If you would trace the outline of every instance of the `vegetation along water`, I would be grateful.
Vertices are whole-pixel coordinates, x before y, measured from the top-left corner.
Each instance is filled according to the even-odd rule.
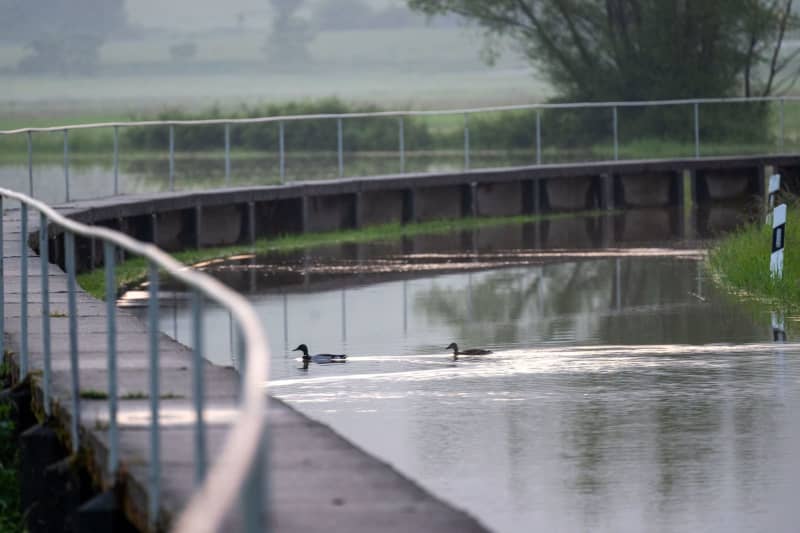
[[[709,255],[709,265],[717,282],[734,292],[745,297],[766,302],[791,312],[800,309],[800,286],[797,281],[800,277],[800,239],[792,228],[800,224],[800,205],[796,201],[789,204],[785,240],[783,277],[778,279],[770,274],[769,262],[772,234],[771,226],[760,220],[753,221],[715,244]]]

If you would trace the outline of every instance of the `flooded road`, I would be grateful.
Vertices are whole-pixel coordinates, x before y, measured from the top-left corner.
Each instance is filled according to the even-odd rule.
[[[715,215],[708,215],[702,225],[668,224],[668,235],[656,235],[641,222],[624,216],[558,221],[367,245],[344,245],[270,257],[250,257],[207,265],[206,270],[249,294],[270,335],[272,362],[271,392],[386,461],[445,500],[472,513],[492,530],[503,532],[554,531],[797,531],[800,515],[794,503],[800,484],[800,461],[795,453],[800,437],[800,346],[790,343],[774,344],[769,311],[737,302],[714,288],[703,269],[705,236]],[[230,364],[235,347],[226,316],[212,310],[205,324],[207,347],[220,364]],[[304,373],[291,349],[302,342],[318,352],[349,353],[347,364],[314,365]],[[188,344],[191,336],[187,314],[180,305],[163,311],[161,328]],[[454,360],[444,347],[455,340],[462,348],[487,347],[494,353]],[[657,220],[661,213],[651,213],[639,220]]]

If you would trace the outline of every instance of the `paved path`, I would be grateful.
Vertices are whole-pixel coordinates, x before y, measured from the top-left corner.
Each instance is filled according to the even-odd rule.
[[[305,417],[281,401],[268,396],[269,473],[273,531],[281,532],[476,532],[485,530],[477,521],[437,499],[382,462],[353,446],[326,426]],[[147,463],[149,455],[147,399],[124,399],[148,392],[148,361],[146,325],[123,309],[118,309],[120,464],[120,478],[127,516],[140,528],[147,527]],[[162,401],[162,516],[167,524],[186,503],[193,486],[193,422],[191,400],[191,351],[167,336],[162,336],[160,373]],[[81,390],[107,391],[105,304],[80,290],[77,294]],[[209,455],[212,459],[221,445],[236,408],[238,376],[232,369],[205,364]],[[20,352],[20,212],[15,210],[5,213],[4,255],[5,275],[5,331],[8,349]],[[72,415],[67,317],[52,317],[51,321],[54,414],[67,436]],[[81,400],[82,444],[90,449],[91,472],[106,473],[108,436],[106,400]],[[29,345],[32,369],[42,369],[40,265],[38,256],[29,249]],[[55,265],[49,265],[50,315],[67,312],[66,275]],[[37,230],[38,213],[30,213],[29,232]],[[230,526],[239,523],[239,509],[234,509],[229,518]],[[35,378],[34,401],[41,401],[40,382]],[[113,480],[101,473],[103,488],[112,487]]]

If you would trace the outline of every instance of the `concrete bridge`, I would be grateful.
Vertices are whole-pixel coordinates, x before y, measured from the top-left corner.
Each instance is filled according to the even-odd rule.
[[[549,165],[435,174],[372,177],[292,183],[285,185],[124,196],[71,203],[70,214],[77,221],[114,228],[167,250],[248,243],[260,237],[307,232],[342,230],[388,223],[408,223],[469,216],[499,216],[656,207],[697,208],[702,225],[707,208],[740,208],[746,205],[755,206],[765,190],[765,177],[769,171],[782,173],[784,188],[800,187],[800,155],[762,156],[610,162],[591,164]],[[99,265],[100,251],[79,240],[80,258],[79,270]]]

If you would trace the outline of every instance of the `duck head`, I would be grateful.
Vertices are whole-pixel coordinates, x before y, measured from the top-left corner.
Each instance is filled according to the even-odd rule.
[[[306,345],[305,344],[301,344],[296,348],[291,351],[300,351],[302,352],[304,356],[308,356],[308,349]]]
[[[457,354],[458,350],[458,347],[456,343],[454,342],[450,344],[445,348],[448,350],[452,349],[454,352],[454,354]]]

